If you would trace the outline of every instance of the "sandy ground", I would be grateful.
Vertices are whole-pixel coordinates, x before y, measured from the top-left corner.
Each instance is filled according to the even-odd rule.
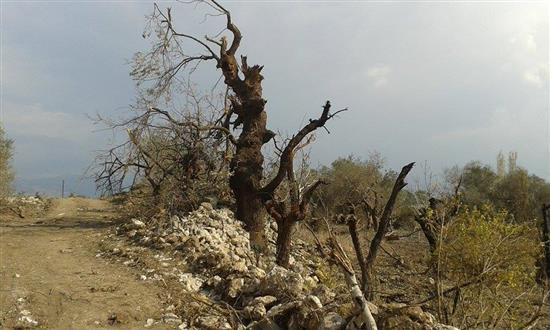
[[[113,224],[108,209],[109,205],[105,201],[77,198],[69,198],[62,200],[55,200],[47,215],[43,218],[19,219],[0,223],[0,329],[20,329],[31,327],[42,329],[99,329],[108,328],[129,329],[144,328],[147,318],[158,318],[161,314],[163,295],[160,288],[139,280],[139,276],[130,269],[121,265],[114,264],[96,256],[99,240],[104,231]],[[162,329],[168,325],[155,325],[153,329]]]

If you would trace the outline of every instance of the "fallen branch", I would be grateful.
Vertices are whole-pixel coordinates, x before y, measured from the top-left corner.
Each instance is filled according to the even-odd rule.
[[[325,219],[329,234],[329,241],[328,252],[325,252],[325,249],[321,242],[315,233],[309,228],[314,236],[319,249],[321,250],[323,255],[328,256],[328,261],[338,266],[344,274],[345,279],[353,300],[359,311],[358,317],[351,319],[357,329],[360,329],[364,324],[367,330],[377,330],[377,326],[373,316],[370,310],[366,299],[362,291],[349,258],[342,247],[337,240],[328,223]]]

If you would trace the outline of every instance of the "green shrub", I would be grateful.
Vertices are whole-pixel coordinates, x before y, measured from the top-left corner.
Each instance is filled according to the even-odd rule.
[[[503,211],[495,211],[494,207],[484,206],[480,209],[464,210],[448,225],[442,228],[440,243],[434,255],[436,269],[441,285],[440,293],[447,289],[466,284],[461,290],[454,290],[439,300],[439,311],[444,311],[440,317],[456,326],[474,328],[498,328],[502,326],[515,328],[530,316],[529,299],[534,298],[531,294],[536,288],[536,263],[540,250],[538,245],[536,228],[525,223],[519,224],[511,221],[509,214]]]

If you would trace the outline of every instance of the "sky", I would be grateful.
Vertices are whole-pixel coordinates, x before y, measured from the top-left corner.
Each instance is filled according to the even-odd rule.
[[[385,158],[387,166],[396,170],[413,160],[437,174],[446,168],[476,160],[494,166],[498,152],[518,151],[518,165],[550,181],[549,50],[549,6],[547,2],[427,1],[370,2],[366,1],[222,1],[243,33],[241,50],[250,62],[264,65],[264,90],[270,129],[287,134],[295,132],[310,118],[318,116],[325,101],[330,99],[335,109],[350,108],[327,125],[330,134],[320,131],[312,151],[312,165],[330,164],[333,159],[351,154],[365,158],[375,150]],[[1,120],[9,136],[15,140],[15,166],[19,191],[57,193],[62,178],[68,181],[68,191],[84,194],[94,193],[90,180],[81,179],[97,151],[108,146],[111,134],[98,128],[89,117],[98,114],[121,118],[135,99],[135,84],[129,76],[129,61],[135,52],[148,50],[151,41],[142,37],[146,15],[151,13],[154,3],[145,1],[11,1],[1,0]],[[209,7],[164,1],[158,5],[172,7],[177,29],[200,36],[216,34],[225,24],[220,17],[204,17]],[[193,80],[206,90],[214,85],[218,76],[206,68],[193,73]],[[420,177],[424,167],[417,165],[415,176]]]

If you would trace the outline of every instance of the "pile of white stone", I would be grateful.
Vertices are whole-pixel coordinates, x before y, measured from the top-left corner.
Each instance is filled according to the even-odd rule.
[[[7,200],[10,203],[16,204],[35,205],[44,205],[44,201],[40,198],[35,196],[11,196],[13,197],[8,197]]]
[[[345,329],[347,322],[338,312],[339,303],[335,293],[320,282],[315,273],[321,261],[305,243],[295,239],[290,269],[286,269],[275,264],[272,250],[267,257],[260,255],[251,249],[248,234],[240,221],[236,220],[229,209],[214,209],[209,203],[203,203],[199,209],[185,216],[171,216],[168,221],[143,221],[134,219],[124,227],[123,233],[141,244],[161,249],[172,249],[185,266],[183,270],[172,273],[183,288],[191,294],[199,295],[211,300],[218,301],[232,307],[232,313],[237,313],[241,323],[236,328],[271,329]],[[194,328],[207,329],[229,329],[233,328],[226,316],[218,314],[195,315],[194,319],[184,319],[180,329]],[[266,233],[269,241],[274,242],[275,234],[272,224],[267,224]],[[373,305],[373,313],[378,314],[378,309]],[[161,264],[167,260],[159,257]],[[397,317],[393,314],[388,317]]]
[[[320,283],[315,273],[315,258],[302,251],[299,244],[295,245],[298,252],[293,257],[291,270],[277,266],[274,261],[274,251],[265,256],[257,254],[250,248],[249,235],[240,221],[236,220],[229,209],[214,209],[209,203],[203,203],[199,209],[186,216],[172,216],[167,223],[148,225],[143,221],[134,219],[125,226],[124,234],[144,245],[175,250],[186,265],[186,270],[177,274],[179,281],[184,289],[195,294],[201,294],[211,299],[226,302],[237,309],[243,324],[251,325],[275,327],[274,319],[279,319],[279,326],[286,328],[291,323],[302,328],[317,329],[327,316],[331,324],[338,320],[344,322],[341,317],[335,317],[335,313],[328,313],[335,296],[333,292]],[[206,323],[216,325],[206,326],[203,314],[191,323],[200,324],[201,328],[223,328],[229,321],[221,317],[215,323],[209,315]],[[273,241],[275,234],[273,228],[268,224],[267,232],[268,240]],[[338,328],[324,326],[325,330]],[[274,250],[274,245],[269,248]]]
[[[0,200],[0,211],[4,210],[8,210],[12,215],[16,215],[22,218],[38,215],[46,209],[47,203],[44,199],[34,196],[24,196],[11,196]]]

